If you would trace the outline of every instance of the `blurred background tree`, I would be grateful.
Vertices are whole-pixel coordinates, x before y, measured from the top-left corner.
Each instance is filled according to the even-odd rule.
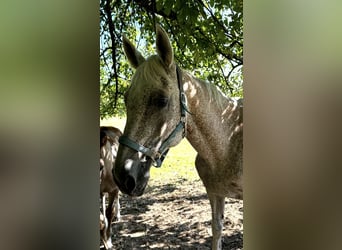
[[[242,85],[243,81],[242,73],[243,67],[243,0],[130,0],[126,1],[120,0],[100,0],[100,115],[102,119],[114,116],[125,116],[123,97],[133,73],[125,57],[122,47],[122,34],[126,35],[137,47],[145,57],[155,54],[155,24],[159,23],[168,33],[174,49],[175,59],[180,67],[192,73],[196,76],[218,86],[226,95],[242,97],[243,93]]]

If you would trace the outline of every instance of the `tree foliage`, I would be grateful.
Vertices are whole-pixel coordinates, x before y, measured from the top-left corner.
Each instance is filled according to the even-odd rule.
[[[120,0],[100,0],[100,112],[101,118],[116,115],[124,115],[125,111],[123,101],[123,96],[133,73],[126,59],[122,49],[122,33],[133,41],[145,57],[155,53],[154,49],[155,39],[155,24],[159,23],[168,33],[172,42],[176,61],[182,68],[191,72],[197,77],[216,85],[225,93],[230,96],[242,96],[243,42],[243,21],[242,16],[243,4],[242,0],[130,0],[126,1]]]

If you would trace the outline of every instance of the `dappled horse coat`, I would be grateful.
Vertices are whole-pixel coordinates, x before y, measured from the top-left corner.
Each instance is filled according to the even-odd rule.
[[[106,127],[102,126],[104,127],[100,127],[100,195],[102,206],[102,213],[100,216],[100,230],[101,238],[107,250],[112,248],[111,235],[111,223],[115,217],[119,221],[120,217],[119,190],[113,179],[112,171],[113,167],[116,157],[119,143],[118,140],[122,133],[118,128],[112,127]],[[106,206],[106,198],[105,193],[109,194],[108,195],[108,206]]]

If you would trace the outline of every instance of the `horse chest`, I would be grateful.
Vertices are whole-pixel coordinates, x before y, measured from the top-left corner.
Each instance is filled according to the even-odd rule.
[[[219,163],[211,163],[206,160],[198,155],[195,162],[196,168],[200,177],[208,192],[209,192],[224,196],[228,196],[230,192],[230,187],[232,182],[235,182],[235,178],[229,170],[227,165],[223,162]]]

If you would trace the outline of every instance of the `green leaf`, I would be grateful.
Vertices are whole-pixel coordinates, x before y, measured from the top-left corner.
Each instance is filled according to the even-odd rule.
[[[123,99],[123,95],[126,91],[133,73],[123,52],[121,37],[123,33],[136,45],[141,53],[146,56],[155,54],[155,40],[154,21],[158,22],[167,30],[173,30],[169,34],[174,50],[176,61],[186,70],[194,72],[196,76],[205,79],[209,79],[229,95],[243,95],[243,83],[242,68],[233,72],[228,83],[222,74],[221,68],[231,68],[231,62],[225,57],[230,54],[242,61],[243,53],[243,47],[237,43],[231,48],[232,42],[236,40],[243,45],[243,0],[210,0],[204,1],[204,7],[196,1],[172,0],[156,0],[156,10],[147,6],[138,5],[136,1],[112,1],[111,6],[113,14],[111,18],[114,28],[114,41],[112,41],[107,16],[100,14],[100,30],[101,36],[100,51],[106,51],[100,55],[100,117],[118,114],[124,114],[125,110]],[[105,1],[101,1],[100,13],[104,13],[103,9]],[[116,93],[119,96],[114,107]],[[169,17],[171,13],[175,15],[175,19]],[[114,68],[118,75],[114,77]],[[115,86],[118,80],[119,88]],[[213,18],[211,11],[217,19]],[[155,11],[161,14],[152,13]],[[110,82],[109,86],[105,85]]]
[[[163,9],[163,5],[162,1],[156,1],[156,7],[157,11],[159,11]]]

